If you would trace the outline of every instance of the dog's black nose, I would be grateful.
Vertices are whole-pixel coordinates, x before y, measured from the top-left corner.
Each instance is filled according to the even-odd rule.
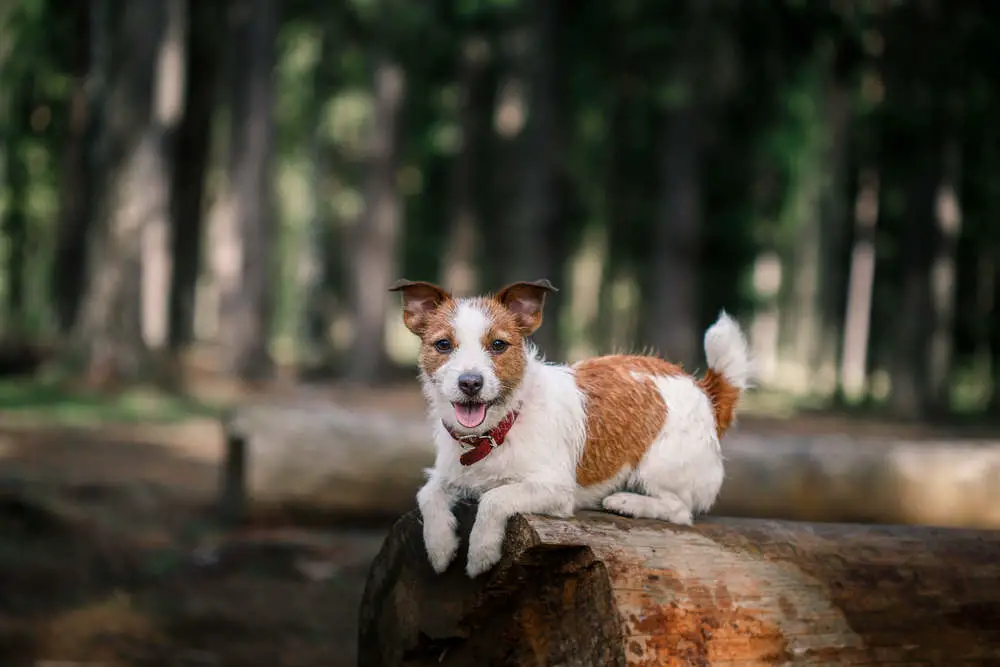
[[[462,373],[458,379],[458,386],[463,393],[470,397],[476,396],[481,390],[483,386],[483,379],[482,375],[474,373]]]

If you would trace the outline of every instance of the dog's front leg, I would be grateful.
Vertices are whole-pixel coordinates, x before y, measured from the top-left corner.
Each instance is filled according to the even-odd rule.
[[[417,501],[422,517],[424,542],[428,557],[433,569],[440,575],[446,570],[454,558],[459,545],[459,539],[456,532],[457,520],[452,509],[455,499],[438,479],[432,476],[418,492]]]
[[[500,560],[508,518],[516,514],[545,514],[564,517],[573,515],[574,494],[572,489],[552,483],[522,482],[497,487],[483,494],[480,498],[475,522],[470,534],[467,567],[467,575],[473,578],[490,569]]]

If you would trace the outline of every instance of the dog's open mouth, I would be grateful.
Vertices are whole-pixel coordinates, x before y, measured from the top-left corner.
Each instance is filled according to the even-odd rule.
[[[456,419],[463,427],[471,429],[477,427],[485,421],[488,405],[481,402],[470,402],[468,403],[453,403]]]

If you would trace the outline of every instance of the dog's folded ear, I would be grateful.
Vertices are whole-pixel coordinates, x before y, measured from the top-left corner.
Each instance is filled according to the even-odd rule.
[[[389,292],[402,292],[404,323],[410,331],[420,336],[427,322],[427,316],[445,302],[451,300],[451,295],[446,291],[433,283],[400,279],[391,286]]]
[[[546,278],[534,281],[525,281],[513,283],[502,288],[496,295],[497,300],[515,315],[523,335],[530,335],[540,327],[542,323],[545,294],[559,292]]]

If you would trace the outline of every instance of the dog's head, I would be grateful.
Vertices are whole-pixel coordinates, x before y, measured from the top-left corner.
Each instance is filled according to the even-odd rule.
[[[558,291],[546,280],[513,283],[493,294],[477,297],[457,298],[432,283],[400,280],[390,290],[402,293],[404,323],[421,341],[419,365],[424,392],[432,407],[449,426],[461,433],[482,433],[494,427],[507,413],[524,376],[533,349],[527,339],[542,324],[542,314],[546,293]]]

